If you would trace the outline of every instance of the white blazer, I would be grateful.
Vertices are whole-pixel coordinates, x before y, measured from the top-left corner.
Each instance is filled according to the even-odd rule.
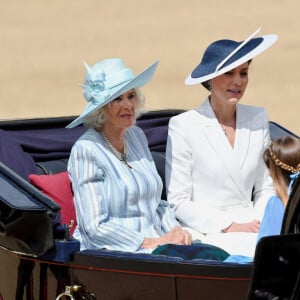
[[[236,114],[237,121],[236,126],[236,135],[233,149],[218,122],[207,98],[202,105],[195,110],[191,110],[170,119],[166,155],[166,183],[169,202],[174,209],[176,216],[183,226],[189,229],[195,238],[203,239],[210,234],[217,235],[221,234],[221,230],[229,226],[232,222],[241,223],[249,222],[253,220],[261,220],[268,200],[274,193],[273,183],[262,157],[264,149],[270,144],[268,117],[266,112],[263,108],[238,104]]]

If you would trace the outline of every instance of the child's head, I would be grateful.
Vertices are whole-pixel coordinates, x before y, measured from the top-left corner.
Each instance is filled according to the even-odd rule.
[[[270,171],[270,174],[273,179],[276,192],[279,197],[286,206],[288,198],[288,188],[290,181],[290,174],[296,173],[300,171],[300,139],[289,135],[277,139],[271,143],[269,147],[265,150],[263,158],[266,164]]]

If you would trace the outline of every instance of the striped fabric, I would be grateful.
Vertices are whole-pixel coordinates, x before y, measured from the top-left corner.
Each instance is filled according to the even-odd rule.
[[[162,182],[157,172],[155,165],[148,147],[147,140],[142,130],[135,125],[127,130],[125,138],[128,148],[127,162],[131,165],[132,170],[116,158],[106,145],[100,134],[93,129],[88,129],[73,146],[69,161],[68,169],[72,184],[78,224],[73,236],[81,241],[81,249],[95,249],[104,248],[110,250],[115,250],[137,252],[150,252],[152,251],[139,248],[145,237],[153,238],[162,235],[178,225],[173,212],[166,201],[161,200]]]

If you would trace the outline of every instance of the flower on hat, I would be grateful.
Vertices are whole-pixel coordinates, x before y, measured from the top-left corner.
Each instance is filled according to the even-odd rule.
[[[94,99],[96,100],[100,98],[103,99],[107,99],[110,95],[110,90],[108,86],[106,86],[106,75],[104,71],[98,71],[96,72],[91,69],[86,63],[84,63],[86,68],[88,72],[88,77],[85,82],[86,83],[80,86],[84,88],[84,92],[83,92],[85,99],[89,102]]]

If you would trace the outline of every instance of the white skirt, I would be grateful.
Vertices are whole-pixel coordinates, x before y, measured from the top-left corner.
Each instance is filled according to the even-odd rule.
[[[221,248],[226,251],[231,255],[239,255],[251,257],[254,257],[257,241],[257,233],[241,232],[217,233],[210,233],[205,235],[198,232],[190,228],[183,228],[190,232],[194,241],[199,240],[203,243],[208,244],[214,245]]]

